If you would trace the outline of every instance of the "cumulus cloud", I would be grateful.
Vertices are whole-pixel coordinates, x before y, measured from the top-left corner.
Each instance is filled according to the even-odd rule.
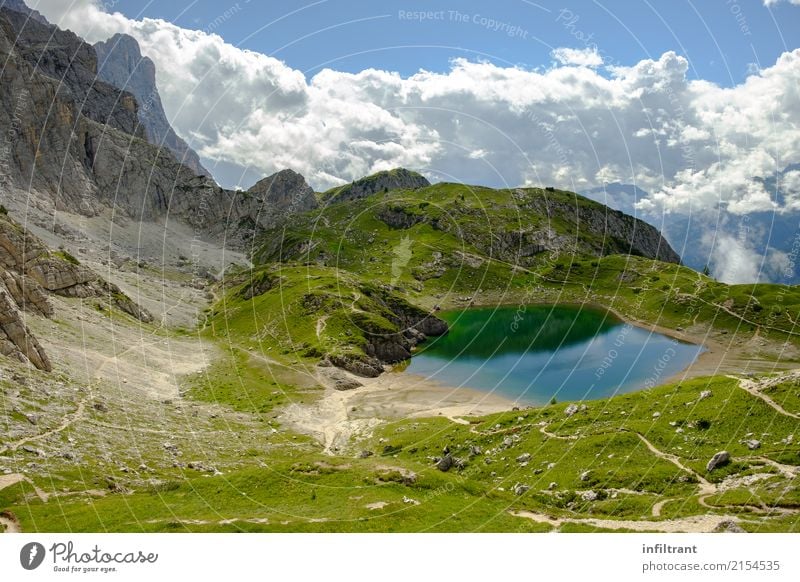
[[[183,29],[163,20],[135,20],[103,10],[94,0],[31,0],[46,17],[94,42],[119,31],[133,35],[156,64],[159,88],[167,112],[175,128],[204,158],[251,168],[265,174],[288,166],[302,172],[318,190],[342,183],[375,171],[401,165],[421,170],[431,178],[495,185],[549,184],[580,191],[612,182],[633,183],[651,194],[638,201],[637,211],[650,215],[724,211],[735,215],[761,211],[790,212],[800,204],[800,194],[777,202],[759,178],[771,176],[800,157],[800,50],[784,53],[775,64],[752,73],[743,84],[728,88],[701,80],[687,80],[688,60],[673,52],[626,66],[603,67],[597,50],[560,48],[552,52],[558,64],[539,71],[456,58],[447,72],[421,72],[405,78],[394,72],[371,69],[352,74],[325,68],[310,79],[275,58],[234,47],[215,33]]]
[[[596,47],[581,49],[566,48],[563,47],[552,50],[552,57],[562,65],[569,65],[595,67],[603,64],[603,60]]]
[[[800,6],[800,0],[763,0],[765,6],[769,7],[772,6],[776,5],[783,2],[788,2],[788,3],[793,5]]]

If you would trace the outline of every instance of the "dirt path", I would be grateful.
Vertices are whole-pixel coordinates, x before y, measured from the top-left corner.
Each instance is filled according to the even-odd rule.
[[[36,486],[31,479],[24,475],[17,473],[0,475],[0,491],[6,488],[21,482],[25,482],[31,485],[35,493],[42,502],[47,502],[49,498],[48,494]],[[0,526],[2,526],[0,533],[21,533],[22,531],[19,521],[12,513],[5,511],[0,514]]]
[[[647,439],[642,434],[635,432],[638,437],[653,454],[662,459],[670,462],[682,470],[692,475],[697,478],[700,486],[700,495],[709,495],[717,492],[717,486],[711,483],[695,471],[682,463],[679,457],[661,451],[657,448]]]
[[[636,531],[654,531],[666,533],[707,533],[712,532],[723,522],[728,521],[739,522],[735,516],[713,515],[703,515],[662,521],[642,520],[618,520],[595,518],[556,518],[540,513],[525,510],[511,511],[511,515],[528,519],[558,528],[567,523],[574,523],[606,529],[624,529]]]
[[[578,440],[580,436],[574,435],[568,435],[564,436],[549,432],[547,429],[548,425],[547,423],[541,423],[539,429],[542,434],[550,438],[561,440]]]
[[[79,403],[75,411],[70,415],[65,418],[59,426],[46,432],[24,438],[14,442],[1,449],[0,453],[7,451],[14,451],[24,444],[40,440],[61,432],[68,428],[82,416],[84,411],[86,402],[89,397],[87,394]],[[0,485],[0,489],[4,488]]]
[[[4,489],[23,481],[31,485],[34,491],[41,501],[47,502],[49,498],[48,494],[36,486],[31,479],[24,475],[16,473],[5,475],[0,475],[0,490]]]
[[[796,419],[800,419],[800,414],[796,414],[786,410],[768,396],[762,393],[762,390],[790,380],[795,380],[800,379],[800,373],[795,371],[787,374],[783,374],[777,377],[754,380],[729,375],[728,377],[738,380],[740,388],[752,395],[762,400],[779,413]]]
[[[669,498],[658,501],[656,504],[654,504],[651,511],[652,517],[660,517],[663,507],[669,502],[674,499]]]

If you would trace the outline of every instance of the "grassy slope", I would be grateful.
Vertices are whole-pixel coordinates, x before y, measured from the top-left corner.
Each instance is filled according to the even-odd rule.
[[[605,517],[615,519],[663,519],[714,512],[742,514],[744,528],[756,531],[794,531],[797,527],[797,515],[764,517],[755,510],[760,502],[788,508],[797,507],[796,484],[762,459],[800,466],[797,446],[781,441],[797,429],[797,420],[782,415],[723,376],[696,380],[589,403],[589,410],[567,418],[565,404],[495,415],[462,426],[443,418],[404,420],[385,424],[343,457],[324,456],[315,442],[282,431],[267,448],[251,434],[236,463],[217,476],[165,471],[154,484],[141,483],[131,495],[110,494],[100,499],[72,497],[45,504],[32,497],[25,483],[3,491],[2,505],[15,511],[26,531],[212,531],[546,531],[551,527],[509,515],[509,510],[526,509],[558,517]],[[264,442],[268,441],[276,410],[287,402],[314,399],[320,393],[303,371],[326,352],[360,349],[363,338],[354,324],[354,314],[381,310],[362,293],[364,286],[392,282],[395,293],[422,307],[466,305],[465,296],[478,304],[591,301],[610,307],[628,316],[670,327],[703,327],[717,334],[758,335],[795,344],[792,314],[800,307],[800,291],[777,285],[726,286],[683,267],[618,254],[597,258],[574,252],[539,256],[518,269],[507,261],[485,257],[455,229],[446,232],[421,222],[408,229],[392,229],[375,216],[379,195],[357,205],[339,204],[297,219],[284,236],[273,232],[260,257],[268,263],[308,240],[315,242],[312,253],[294,252],[284,263],[270,264],[239,276],[209,313],[203,333],[227,346],[228,358],[201,375],[187,379],[188,396],[249,413],[264,424]],[[403,206],[447,221],[454,204],[472,207],[458,216],[458,227],[487,238],[485,216],[499,217],[497,224],[522,224],[515,210],[504,208],[511,193],[444,185],[400,194]],[[694,473],[715,482],[728,475],[774,474],[754,485],[741,484],[701,500]],[[485,453],[468,461],[464,471],[438,472],[429,461],[446,445],[466,459],[468,445],[479,445]],[[704,463],[719,449],[728,449],[735,458],[729,466],[708,475]],[[796,387],[780,385],[771,396],[790,410],[797,410]],[[407,235],[413,239],[409,263],[397,265],[395,250]],[[686,471],[649,450],[639,435],[690,469]],[[764,442],[761,449],[752,452],[740,442],[750,433]],[[580,493],[588,489],[605,492],[597,501],[584,501]],[[263,292],[247,297],[247,287],[270,279]],[[659,518],[651,517],[654,503],[668,498]],[[564,524],[563,532],[595,529],[582,524]],[[510,491],[517,482],[532,488],[520,497]],[[523,452],[533,455],[526,467],[514,461]],[[356,459],[359,448],[372,450],[374,456]],[[713,397],[699,401],[699,392],[709,389]],[[473,255],[467,262],[458,253]]]

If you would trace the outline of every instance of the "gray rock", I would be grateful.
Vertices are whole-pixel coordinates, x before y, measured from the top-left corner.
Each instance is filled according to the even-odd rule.
[[[166,116],[156,84],[156,69],[151,59],[142,56],[138,42],[132,37],[126,34],[116,34],[105,41],[96,43],[94,47],[97,57],[97,74],[98,78],[121,90],[132,93],[139,105],[137,112],[138,118],[145,130],[147,139],[156,146],[168,148],[177,160],[199,175],[211,177],[210,173],[203,167],[197,154],[175,133]]]
[[[699,396],[699,400],[703,400],[712,396],[712,391],[710,390],[702,390]]]
[[[581,494],[581,498],[585,501],[590,502],[594,501],[598,499],[598,493],[592,490],[588,490],[582,493]]]
[[[746,533],[746,530],[739,526],[737,522],[733,520],[724,520],[719,523],[714,529],[713,531],[717,533]]]
[[[580,481],[585,482],[589,480],[591,473],[590,469],[586,471],[582,472],[579,477]]]
[[[317,201],[304,182],[298,192],[281,193],[274,185],[267,196],[257,192],[239,192],[222,189],[213,180],[179,162],[169,147],[160,147],[149,142],[148,130],[142,120],[153,116],[155,97],[139,102],[133,93],[148,90],[152,75],[151,62],[140,57],[129,37],[117,37],[99,47],[105,58],[99,69],[117,84],[128,70],[143,76],[129,79],[131,92],[123,91],[98,77],[97,51],[71,32],[29,19],[23,14],[2,8],[0,12],[0,60],[16,64],[0,70],[0,134],[35,135],[38,139],[14,139],[3,176],[4,185],[51,196],[56,209],[93,217],[112,207],[121,219],[152,221],[164,219],[178,220],[210,237],[241,247],[252,240],[257,231],[275,225],[291,208],[281,206],[283,200],[298,200],[297,208],[308,208]],[[43,125],[40,111],[52,111]],[[298,180],[280,179],[277,183],[301,184]],[[186,154],[176,154],[191,165]],[[159,132],[170,132],[165,124]]]
[[[522,495],[529,490],[530,490],[530,486],[525,484],[517,483],[516,483],[513,488],[513,492],[517,495]]]
[[[531,454],[529,453],[524,453],[516,458],[517,463],[526,463],[530,461],[531,459]]]
[[[567,416],[571,416],[575,414],[579,411],[579,406],[573,403],[566,407],[564,412]]]
[[[334,389],[340,391],[346,391],[355,389],[363,386],[363,384],[354,378],[351,377],[342,371],[336,369],[332,369],[327,373],[327,377],[332,381]]]
[[[720,451],[713,455],[707,464],[706,469],[710,472],[717,468],[726,464],[730,461],[730,456],[729,452],[725,451]]]
[[[443,472],[447,472],[453,467],[454,463],[453,457],[448,453],[439,459],[436,463],[436,468]]]
[[[751,439],[746,441],[743,443],[747,446],[749,450],[755,450],[760,448],[762,443],[758,440],[754,439]]]

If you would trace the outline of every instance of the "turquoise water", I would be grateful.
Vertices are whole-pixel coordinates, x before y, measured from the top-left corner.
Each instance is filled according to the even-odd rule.
[[[492,392],[520,403],[545,404],[554,397],[559,401],[603,398],[660,384],[692,363],[704,348],[621,322],[606,312],[584,307],[561,305],[483,308],[446,312],[439,315],[451,325],[447,335],[432,339],[421,345],[405,370],[451,386],[468,387]]]

